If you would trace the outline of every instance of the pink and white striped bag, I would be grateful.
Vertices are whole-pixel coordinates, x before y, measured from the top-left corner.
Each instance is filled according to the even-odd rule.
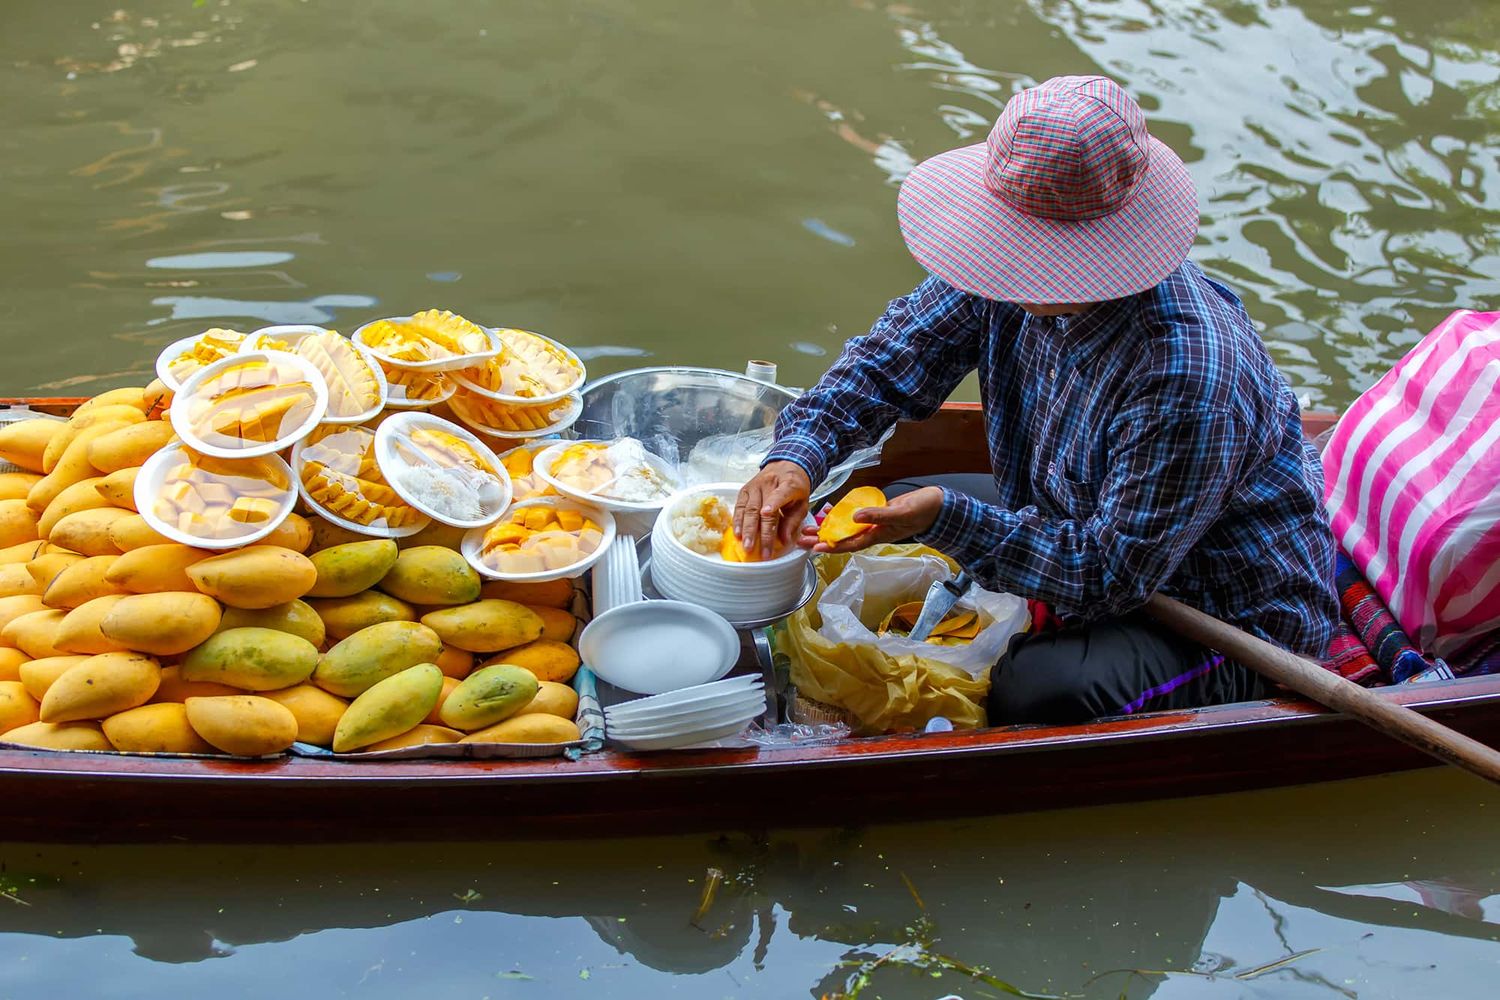
[[[1486,634],[1500,629],[1500,378],[1500,313],[1457,312],[1448,317],[1358,400],[1339,421],[1323,453],[1327,507],[1334,534],[1415,643],[1427,654],[1449,658]]]

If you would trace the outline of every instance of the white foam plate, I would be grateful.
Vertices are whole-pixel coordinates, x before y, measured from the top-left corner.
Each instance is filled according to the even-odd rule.
[[[185,382],[175,397],[170,412],[172,426],[178,437],[195,451],[219,458],[247,458],[268,455],[286,448],[304,436],[324,418],[329,393],[322,375],[311,363],[297,355],[285,352],[260,351],[249,353],[232,355],[201,369]],[[205,384],[227,368],[257,360],[272,361],[297,368],[303,379],[308,382],[314,393],[314,405],[305,419],[269,442],[246,442],[241,448],[210,444],[198,436],[190,421],[191,400]]]
[[[247,336],[239,353],[250,353],[266,350],[281,350],[269,342],[278,341],[293,349],[302,339],[315,334],[334,332],[323,327],[314,325],[286,324],[262,327],[254,331]]]
[[[377,356],[377,365],[382,368],[382,373],[385,378],[386,390],[385,408],[404,410],[423,410],[435,407],[451,399],[457,390],[457,386],[450,377],[444,377],[444,391],[437,397],[429,400],[417,399],[408,399],[403,395],[394,395],[399,390],[405,390],[391,378],[388,369],[397,367],[379,361]]]
[[[418,371],[439,372],[450,372],[471,366],[500,352],[501,343],[494,329],[479,327],[485,334],[491,346],[489,350],[439,359],[420,362],[406,361],[392,358],[366,342],[364,338],[365,332],[377,322],[405,323],[411,320],[411,316],[388,317],[362,325],[354,331],[352,338],[356,343],[364,347],[384,363],[392,367]]]
[[[474,528],[491,524],[504,513],[511,501],[512,485],[508,473],[493,451],[473,433],[454,423],[424,412],[410,411],[392,415],[381,423],[376,432],[376,461],[386,481],[401,498],[423,513],[442,523],[455,527]],[[394,451],[398,439],[408,440],[412,432],[425,427],[453,435],[471,446],[481,458],[490,464],[500,488],[497,498],[481,505],[481,515],[476,518],[457,517],[426,501],[421,495],[407,487],[400,475],[392,475],[392,471],[406,464]]]
[[[540,506],[578,511],[598,523],[603,533],[597,548],[577,562],[562,568],[531,573],[506,573],[491,566],[482,559],[481,552],[484,536],[493,524],[473,528],[463,537],[460,550],[468,562],[480,575],[488,578],[516,582],[540,582],[580,576],[603,557],[615,540],[616,526],[614,518],[608,511],[564,497],[538,497],[530,500],[518,502],[503,512],[502,517],[521,509]]]
[[[766,703],[763,691],[751,691],[733,701],[704,708],[690,708],[677,712],[656,714],[636,720],[610,722],[616,717],[605,715],[612,731],[633,735],[655,735],[654,730],[699,728],[728,720],[732,717],[741,716],[751,718],[764,712]]]
[[[582,394],[574,394],[568,401],[568,405],[553,423],[535,430],[513,431],[499,429],[477,422],[476,415],[465,402],[463,394],[455,393],[448,398],[448,409],[466,426],[484,436],[500,439],[508,444],[514,441],[549,437],[557,434],[571,426],[582,413]]]
[[[696,605],[672,601],[645,601],[616,607],[596,617],[584,628],[577,645],[584,663],[607,682],[631,692],[654,695],[702,685],[722,673],[726,663],[733,664],[740,654],[739,636],[724,618]]]
[[[670,497],[664,497],[659,500],[635,502],[614,499],[591,494],[564,484],[551,475],[551,466],[565,449],[574,445],[590,443],[607,445],[612,442],[593,440],[581,441],[565,441],[544,450],[535,457],[533,466],[534,472],[561,494],[599,506],[616,513],[658,513]],[[677,471],[671,462],[646,450],[646,461],[665,477],[669,483],[677,481]]]
[[[533,331],[516,331],[536,338],[559,350],[571,363],[578,374],[576,379],[564,389],[537,397],[524,397],[488,390],[470,379],[461,371],[454,372],[453,377],[458,384],[476,394],[497,402],[519,405],[533,405],[556,401],[577,392],[586,380],[586,369],[582,361],[574,351],[558,341]],[[511,328],[497,328],[491,331],[501,342],[501,350],[504,350],[504,334],[511,332]]]
[[[614,742],[629,749],[644,751],[691,747],[698,744],[735,735],[744,730],[748,721],[729,722],[714,728],[663,736],[617,739],[612,736],[608,737]]]
[[[174,360],[207,332],[206,330],[201,333],[180,339],[166,346],[159,354],[155,363],[155,370],[158,377],[173,393],[180,392],[187,380],[180,380],[170,372],[170,362]],[[248,337],[241,344],[240,351],[244,351],[244,346],[248,341]],[[203,369],[198,368],[193,374]]]
[[[297,491],[289,487],[284,493],[276,514],[266,523],[253,531],[229,538],[201,538],[179,530],[177,526],[162,519],[155,512],[155,501],[161,490],[167,471],[187,460],[182,443],[171,443],[156,452],[142,466],[135,483],[135,500],[138,511],[152,529],[176,542],[197,548],[218,549],[236,548],[256,542],[271,534],[291,513],[297,497]],[[291,481],[295,481],[291,468],[279,455],[260,456],[256,461],[267,462],[281,470]]]
[[[633,717],[643,712],[648,714],[670,708],[685,708],[691,705],[700,706],[707,703],[705,699],[726,699],[749,690],[764,690],[764,682],[761,677],[753,675],[742,675],[650,697],[641,698],[610,706],[605,709],[606,718],[620,718]]]
[[[291,454],[291,462],[297,493],[308,506],[320,517],[334,524],[360,534],[375,538],[402,538],[417,533],[430,525],[431,519],[424,514],[419,521],[409,526],[398,528],[364,524],[353,521],[336,514],[314,499],[305,486],[302,475],[304,460],[304,447],[308,441],[304,438],[295,445]]]

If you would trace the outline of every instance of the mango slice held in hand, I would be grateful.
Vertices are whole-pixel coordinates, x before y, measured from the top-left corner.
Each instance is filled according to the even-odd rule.
[[[733,526],[724,529],[720,547],[720,556],[725,562],[736,563],[760,562],[758,551],[754,553],[748,552],[743,546],[735,533]]]
[[[850,491],[828,513],[818,530],[818,539],[826,544],[832,545],[855,537],[874,528],[874,525],[855,522],[852,516],[860,509],[887,506],[887,501],[882,491],[874,487],[860,487]]]

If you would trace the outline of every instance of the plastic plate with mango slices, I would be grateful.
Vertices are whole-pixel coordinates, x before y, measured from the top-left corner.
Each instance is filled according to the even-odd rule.
[[[559,400],[577,391],[587,377],[585,366],[576,353],[555,340],[530,331],[506,328],[494,331],[503,350],[484,362],[455,372],[453,378],[472,393],[496,402],[517,405],[531,405]]]
[[[177,442],[160,449],[143,464],[136,480],[135,499],[138,510],[149,526],[163,536],[189,546],[214,549],[244,546],[265,537],[275,530],[291,511],[296,499],[291,468],[275,454],[246,458],[223,458],[199,454]]]
[[[340,526],[361,534],[384,538],[401,538],[415,533],[430,525],[431,518],[405,502],[390,486],[379,469],[375,451],[376,431],[365,426],[343,426],[326,423],[317,428],[293,448],[292,467],[298,491],[305,503],[317,514]]]
[[[478,395],[465,388],[460,388],[448,401],[448,408],[459,421],[477,432],[487,436],[505,439],[527,439],[557,434],[571,426],[582,412],[582,395],[573,394],[551,402],[526,405],[503,403]]]
[[[170,411],[172,428],[185,443],[201,453],[227,458],[256,456],[273,453],[293,444],[322,420],[328,405],[328,389],[322,375],[312,363],[295,354],[265,351],[227,357],[195,373],[177,394]]]
[[[248,336],[235,330],[213,328],[198,334],[180,339],[168,345],[160,353],[155,363],[156,374],[166,386],[177,393],[193,375],[207,366],[243,351]]]
[[[537,454],[556,443],[556,440],[528,441],[503,453],[498,456],[511,478],[513,490],[513,502],[517,503],[545,496],[557,496],[557,491],[534,472],[534,461]]]
[[[494,331],[481,327],[464,318],[446,310],[430,309],[410,316],[381,319],[361,326],[353,333],[354,342],[369,350],[387,366],[420,371],[450,371],[480,364],[502,352],[501,342]]]
[[[564,497],[541,497],[514,504],[497,523],[468,531],[460,547],[468,563],[484,577],[515,582],[539,582],[581,575],[603,556],[616,537],[616,523],[609,511]]]
[[[452,422],[423,412],[403,412],[390,415],[376,429],[376,455],[379,468],[389,486],[407,503],[436,520],[455,527],[473,528],[489,524],[497,519],[511,502],[512,486],[508,473],[493,451],[474,434]]]

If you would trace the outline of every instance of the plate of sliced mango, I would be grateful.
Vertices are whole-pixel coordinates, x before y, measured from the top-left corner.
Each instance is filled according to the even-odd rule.
[[[497,402],[521,405],[545,403],[559,400],[577,391],[586,378],[586,369],[577,354],[557,341],[533,332],[508,328],[495,331],[501,347],[500,352],[481,363],[455,371],[453,378],[472,393]]]
[[[421,371],[449,371],[476,365],[500,353],[501,342],[496,333],[447,310],[429,309],[411,316],[382,319],[360,326],[353,334],[354,341],[369,350],[388,366]]]
[[[171,343],[159,354],[155,366],[156,374],[173,393],[180,391],[189,378],[205,367],[240,352],[245,346],[247,335],[236,330],[213,328],[201,333]]]
[[[170,413],[174,432],[194,450],[221,458],[249,457],[274,453],[296,442],[321,421],[328,407],[328,387],[320,371],[305,358],[285,352],[257,352],[227,357],[198,371],[186,382],[174,400]]]
[[[473,528],[493,523],[511,502],[512,486],[508,473],[493,451],[470,431],[441,418],[422,412],[403,412],[390,415],[376,429],[376,459],[383,477],[404,501],[440,522],[456,527]]]
[[[471,566],[484,577],[521,582],[536,582],[580,576],[602,556],[616,536],[616,523],[609,511],[563,497],[543,497],[517,503],[495,524],[471,530],[465,535],[460,549]]]
[[[375,449],[376,431],[364,426],[343,426],[325,423],[296,445],[292,453],[292,468],[300,495],[314,512],[340,526],[362,534],[384,538],[399,538],[416,533],[430,524],[430,518],[403,500],[386,481],[378,466]]]
[[[526,439],[554,435],[568,428],[576,421],[582,410],[582,395],[573,394],[551,402],[527,405],[503,403],[481,396],[465,388],[460,388],[448,401],[448,408],[462,423],[479,433],[495,438]]]
[[[296,498],[290,466],[277,454],[246,458],[222,458],[198,453],[177,442],[160,449],[144,463],[136,479],[135,500],[140,514],[155,531],[175,541],[200,548],[229,548],[250,544],[272,533],[290,513]]]

